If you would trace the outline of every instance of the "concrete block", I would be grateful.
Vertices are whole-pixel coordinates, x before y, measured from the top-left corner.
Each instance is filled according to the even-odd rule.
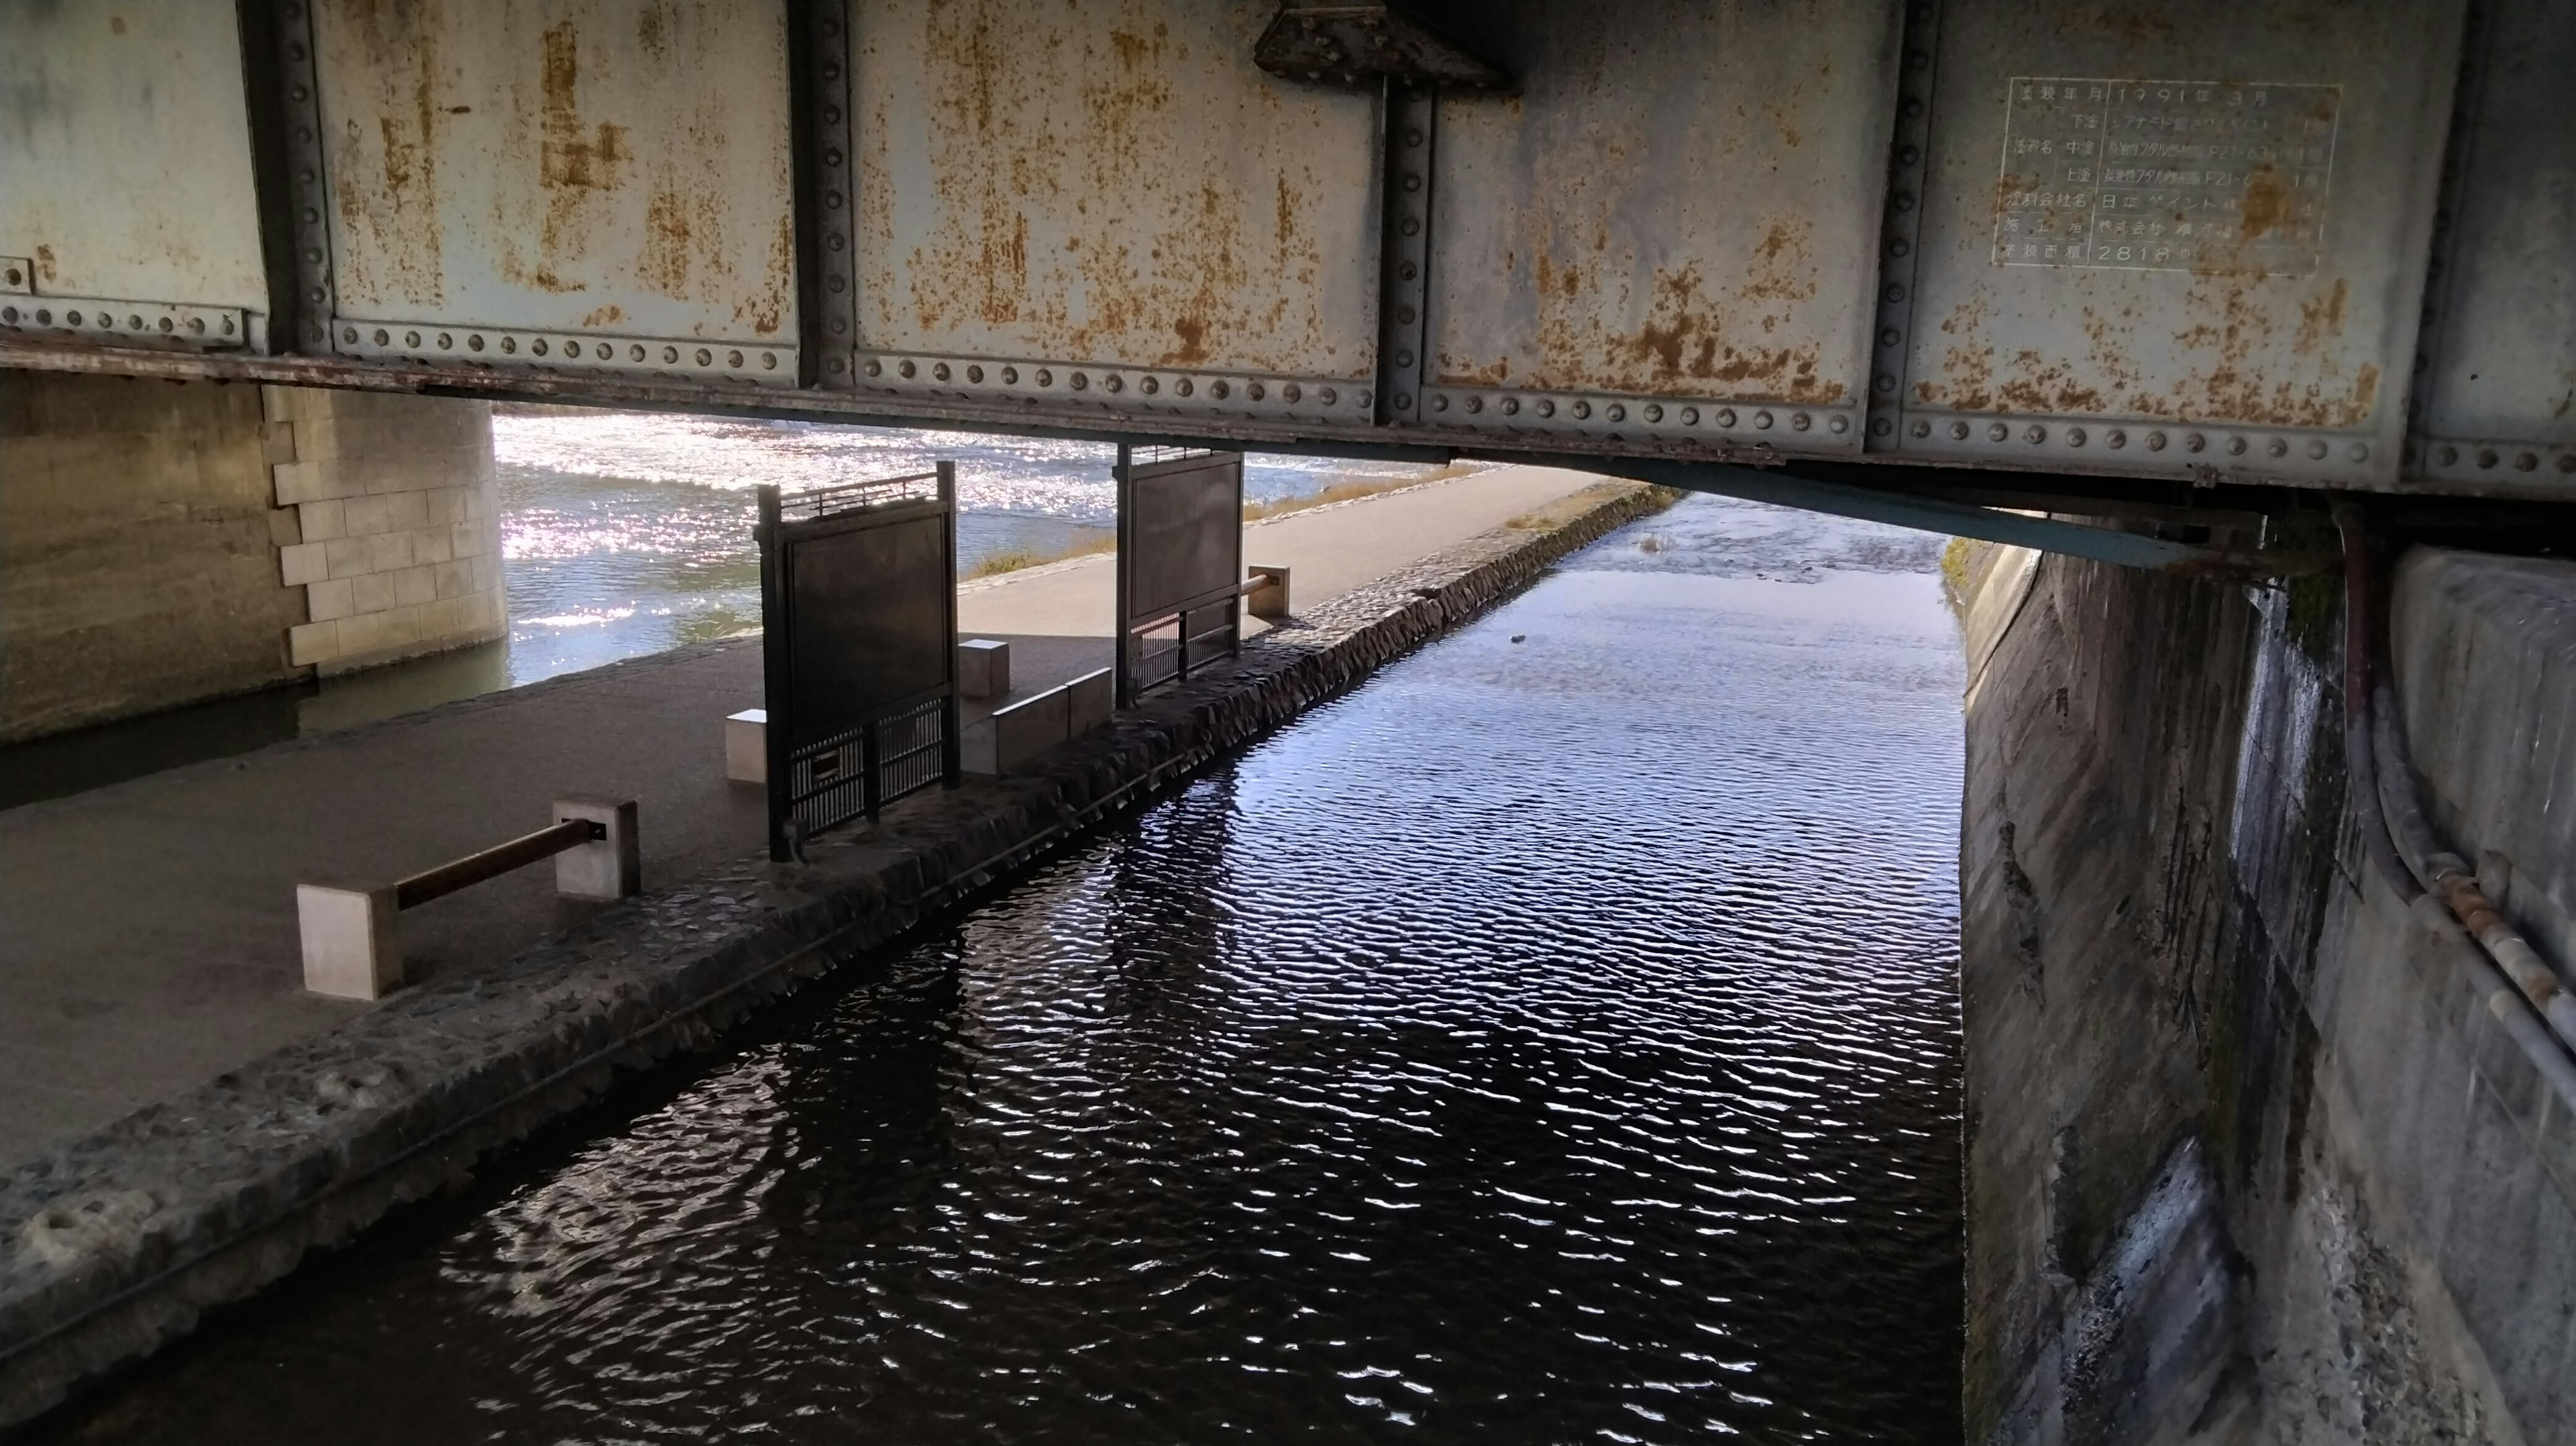
[[[397,531],[414,531],[428,526],[427,493],[418,491],[389,494],[385,499],[389,517],[387,529]]]
[[[324,543],[327,574],[333,578],[351,577],[368,571],[368,551],[365,538],[344,537]]]
[[[398,604],[413,605],[429,604],[437,599],[438,593],[435,584],[435,567],[416,564],[392,574],[395,598]]]
[[[307,540],[302,534],[298,509],[293,507],[270,510],[267,517],[268,528],[272,544],[281,548],[298,544]]]
[[[418,606],[397,605],[380,615],[383,637],[380,646],[399,647],[421,641],[424,635],[424,609]]]
[[[309,542],[325,542],[346,536],[345,503],[338,500],[297,504],[302,540]]]
[[[451,556],[460,558],[479,556],[483,550],[480,528],[474,522],[464,522],[452,525],[450,529]]]
[[[320,543],[299,543],[280,549],[279,554],[282,584],[288,586],[299,586],[324,580],[329,576],[325,545]]]
[[[434,563],[431,568],[434,596],[452,599],[465,597],[476,590],[472,587],[472,572],[470,564],[450,560]]]
[[[304,983],[308,991],[334,997],[373,1000],[401,985],[401,961],[394,924],[396,911],[395,890],[391,885],[372,888],[301,884],[296,888]]]
[[[1284,618],[1291,615],[1290,569],[1284,566],[1252,565],[1246,569],[1251,578],[1261,579],[1261,584],[1248,591],[1244,597],[1246,609],[1252,617],[1264,619]]]
[[[467,502],[471,489],[463,487],[448,487],[434,490],[426,494],[429,499],[430,525],[445,527],[468,520]]]
[[[311,666],[340,656],[339,622],[324,620],[291,627],[288,632],[290,662],[296,666]]]
[[[264,461],[270,465],[299,461],[294,423],[290,421],[266,421],[261,424],[261,436]]]
[[[342,504],[346,534],[353,536],[366,536],[384,533],[392,527],[390,500],[383,497],[361,496],[345,499]]]
[[[318,580],[307,587],[308,617],[315,622],[324,622],[348,616],[356,611],[354,596],[354,578]]]
[[[393,579],[391,573],[363,573],[347,579],[352,585],[352,611],[357,614],[376,614],[396,606]]]
[[[956,663],[957,686],[961,696],[975,698],[1006,696],[1010,690],[1009,644],[1004,641],[985,639],[968,639],[957,644]]]
[[[413,554],[417,563],[445,563],[453,557],[451,534],[446,525],[430,525],[411,534]]]
[[[390,572],[411,565],[412,559],[409,539],[401,534],[380,533],[363,539],[366,550],[368,573]]]
[[[270,469],[276,502],[281,505],[325,500],[341,495],[331,489],[331,478],[319,464],[297,462],[277,464]]]
[[[724,721],[725,775],[730,780],[758,784],[766,784],[766,709],[748,709],[728,716]]]
[[[611,899],[630,897],[640,892],[640,845],[637,837],[637,802],[586,795],[570,795],[555,801],[553,808],[556,821],[582,820],[599,825],[605,836],[555,855],[557,892],[580,898]]]
[[[1070,735],[1070,701],[1067,688],[1057,687],[1002,709],[968,730],[962,740],[966,771],[1002,775],[1013,773],[1067,740]]]
[[[1068,697],[1068,735],[1078,737],[1111,721],[1115,710],[1114,670],[1104,668],[1072,680],[1064,686]]]

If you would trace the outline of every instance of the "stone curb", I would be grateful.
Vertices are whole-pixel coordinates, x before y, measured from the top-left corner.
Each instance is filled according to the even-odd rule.
[[[1531,581],[1558,558],[1665,504],[1667,495],[1634,483],[1607,483],[1576,495],[1591,505],[1550,530],[1496,529],[1341,598],[1248,644],[1237,663],[1192,681],[1065,748],[1035,774],[918,795],[890,809],[877,828],[825,836],[797,866],[750,859],[614,908],[479,975],[404,990],[378,1008],[16,1168],[0,1185],[0,1428],[57,1405],[75,1386],[192,1329],[204,1309],[250,1295],[293,1269],[307,1249],[342,1241],[390,1209],[461,1178],[480,1155],[597,1096],[617,1072],[712,1043],[724,1026],[852,955],[886,944],[1005,873],[1328,699]]]

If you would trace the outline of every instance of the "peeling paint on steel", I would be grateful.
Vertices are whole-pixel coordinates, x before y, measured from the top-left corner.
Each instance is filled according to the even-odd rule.
[[[143,301],[266,313],[268,300],[258,224],[238,24],[232,7],[195,0],[129,0],[114,6],[7,0],[0,4],[0,253],[32,259],[34,294]]]
[[[703,0],[540,0],[326,0],[315,12],[341,316],[750,342],[793,341],[795,288],[784,10]]]
[[[865,347],[997,357],[1074,359],[1143,367],[1218,367],[1365,381],[1374,367],[1377,225],[1374,100],[1284,83],[1253,66],[1253,47],[1273,7],[1138,0],[1033,7],[1000,0],[890,0],[861,7],[856,19],[862,330]]]
[[[1861,3],[1790,6],[1713,6],[1668,0],[1658,4],[1588,7],[1527,3],[1495,8],[1486,23],[1522,93],[1508,101],[1444,96],[1435,201],[1432,317],[1441,382],[1824,405],[1859,397],[1865,385],[1876,229],[1896,56],[1898,7]]]

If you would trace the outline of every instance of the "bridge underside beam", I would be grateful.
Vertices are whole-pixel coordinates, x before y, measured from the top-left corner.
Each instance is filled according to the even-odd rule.
[[[1808,7],[1520,0],[1437,17],[1468,70],[1430,65],[1398,7],[1252,9],[1145,0],[1111,13],[913,0],[431,1],[392,9],[349,0],[144,0],[107,10],[0,0],[0,82],[26,101],[0,116],[0,363],[797,416],[1321,448],[2010,471],[2125,480],[2576,500],[2576,272],[2556,262],[2576,213],[2576,33],[2565,0],[2408,0],[2323,13],[2299,0],[2154,0],[2115,23],[2055,0],[1834,0]]]

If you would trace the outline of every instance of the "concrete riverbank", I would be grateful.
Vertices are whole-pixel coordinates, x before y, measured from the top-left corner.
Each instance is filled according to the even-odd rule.
[[[1037,773],[905,800],[874,829],[827,837],[803,866],[770,866],[746,843],[705,861],[665,859],[646,897],[608,908],[482,968],[458,968],[345,1020],[333,1021],[17,1167],[0,1189],[0,1423],[38,1412],[78,1381],[190,1327],[202,1308],[247,1294],[291,1268],[306,1248],[342,1238],[399,1201],[435,1189],[486,1150],[583,1101],[622,1066],[639,1066],[697,1042],[760,1001],[902,931],[1100,817],[1330,697],[1531,577],[1556,557],[1658,504],[1654,493],[1623,483],[1565,493],[1554,502],[1319,605],[1300,605],[1298,624],[1254,640],[1235,667],[1213,672],[1067,748]],[[644,728],[653,691],[703,729],[711,778],[718,732],[674,680],[582,701],[562,747],[573,748],[587,730]],[[431,714],[460,719],[504,706],[507,694]],[[531,808],[564,783],[537,788]]]
[[[2366,861],[2345,787],[2338,590],[2330,580],[2265,590],[2004,550],[1972,568],[1961,884],[1967,1199],[1966,1439],[1974,1443],[2530,1442],[2575,1440],[2576,1119],[2501,1021],[2475,945],[2430,899],[2410,910]],[[2562,970],[2576,938],[2576,854],[2562,802],[2576,781],[2576,564],[2416,548],[2393,574],[2395,687],[2427,810],[2450,850],[2483,863],[2505,915]]]

